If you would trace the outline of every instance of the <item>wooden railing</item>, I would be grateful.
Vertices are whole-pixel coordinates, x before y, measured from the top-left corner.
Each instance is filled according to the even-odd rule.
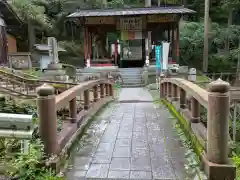
[[[82,124],[84,124],[87,116],[92,115],[100,108],[105,104],[113,99],[114,94],[112,80],[106,79],[102,79],[98,80],[95,80],[84,82],[69,89],[58,95],[54,95],[54,88],[51,86],[45,84],[37,88],[37,101],[38,115],[40,123],[39,130],[40,128],[40,136],[44,144],[45,151],[48,155],[53,154],[57,155],[67,146],[69,141],[75,136]],[[69,111],[69,115],[63,121],[62,128],[58,132],[57,121],[57,112],[63,108],[67,108]]]
[[[12,95],[14,93],[18,95],[25,96],[28,98],[34,98],[37,96],[36,93],[36,88],[41,85],[45,83],[46,84],[50,84],[55,87],[55,90],[57,94],[60,92],[62,92],[69,88],[74,86],[78,84],[76,83],[72,83],[57,81],[42,80],[36,79],[32,79],[24,77],[8,72],[2,71],[0,69],[0,87],[5,90],[6,90],[7,93],[11,93]]]
[[[204,163],[204,167],[209,179],[214,180],[220,180],[229,179],[234,180],[236,175],[236,167],[230,163],[228,158],[229,148],[228,144],[229,140],[229,119],[230,99],[230,95],[229,91],[230,87],[229,83],[219,79],[208,84],[208,91],[187,80],[178,78],[166,78],[161,80],[161,85],[160,94],[161,98],[166,100],[172,104],[175,108],[184,118],[186,120],[185,127],[191,134],[195,136],[202,146],[204,150],[202,155],[202,159]],[[200,115],[201,111],[201,106],[207,110],[207,124],[202,123],[202,120]]]

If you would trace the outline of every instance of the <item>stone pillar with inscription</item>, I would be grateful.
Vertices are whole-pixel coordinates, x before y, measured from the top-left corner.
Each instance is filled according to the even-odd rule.
[[[51,61],[49,65],[48,63],[48,68],[44,70],[43,75],[42,73],[41,79],[47,80],[64,81],[68,81],[68,77],[65,73],[65,72],[62,68],[62,64],[59,63],[58,54],[58,48],[56,39],[53,37],[49,37],[48,40],[48,45],[50,48],[49,53],[49,57],[50,55]]]

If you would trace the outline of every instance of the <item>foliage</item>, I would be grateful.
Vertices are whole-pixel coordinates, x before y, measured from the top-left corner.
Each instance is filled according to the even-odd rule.
[[[192,133],[192,132],[189,127],[186,120],[179,114],[171,104],[164,100],[161,103],[165,104],[167,106],[174,117],[172,118],[173,126],[173,132],[176,132],[178,137],[180,137],[180,139],[183,145],[186,150],[185,155],[187,162],[184,164],[188,179],[189,178],[194,180],[194,176],[197,176],[199,180],[205,174],[201,171],[200,166],[200,157],[202,154],[203,149],[202,145],[199,144],[198,140]],[[185,179],[187,179],[186,176]]]
[[[60,180],[63,178],[56,177],[55,173],[51,171],[52,170],[47,168],[39,166],[44,158],[43,146],[39,139],[34,139],[30,141],[29,153],[25,154],[21,152],[21,140],[15,139],[0,138],[0,153],[1,161],[6,163],[7,173],[10,176],[17,176],[21,180],[46,180],[44,179],[53,180]],[[37,116],[36,111],[36,104],[22,101],[15,103],[12,99],[12,101],[2,98],[0,102],[0,112],[10,113],[29,114],[33,114],[35,118],[33,119],[34,123],[38,123],[36,117]],[[59,118],[58,123],[58,129],[62,129],[62,122]]]
[[[209,33],[209,72],[227,72],[231,71],[236,72],[237,57],[239,50],[238,46],[239,40],[238,38],[240,34],[240,30],[239,26],[230,26],[230,29],[223,27],[216,23],[211,23],[211,29]],[[202,22],[196,23],[198,22],[183,22],[180,31],[180,50],[181,60],[182,64],[187,64],[201,70],[202,64],[202,60],[204,37],[204,26]],[[230,46],[231,51],[227,52],[224,50],[225,46],[225,38],[227,34],[231,43]]]
[[[39,6],[34,3],[34,0],[12,0],[11,3],[14,9],[22,19],[23,20],[27,22],[28,21],[33,21],[36,23],[37,23],[46,28],[51,28],[52,26],[52,25],[49,18],[44,14],[45,10],[42,6]]]
[[[29,147],[29,151],[27,154],[21,153],[18,154],[17,158],[14,159],[8,163],[9,167],[12,167],[7,172],[10,177],[15,177],[17,176],[19,180],[46,180],[44,179],[51,180],[61,180],[64,178],[57,177],[54,172],[50,171],[52,170],[44,167],[41,167],[40,165],[44,157],[43,147],[42,143],[38,140],[35,140],[37,141],[31,143]]]
[[[174,127],[174,131],[176,131],[182,142],[183,146],[187,149],[185,153],[185,157],[187,161],[187,163],[185,165],[185,169],[187,173],[187,174],[192,175],[192,176],[196,174],[199,178],[200,180],[201,178],[199,177],[202,173],[199,167],[200,167],[200,160],[198,156],[195,153],[192,147],[191,140],[186,136],[184,132],[181,128],[180,124],[176,123],[175,122],[173,129]]]
[[[236,172],[237,176],[237,180],[240,180],[240,143],[238,142],[233,142],[233,141],[230,143],[231,153],[232,151],[231,156],[232,160],[235,165],[236,165],[237,169],[237,174]]]
[[[41,72],[36,69],[35,69],[31,68],[33,69],[22,70],[23,72],[31,76],[32,78],[30,79],[34,79],[40,77],[41,73]]]
[[[16,103],[12,100],[13,101],[9,100],[5,100],[5,99],[1,101],[0,102],[0,112],[4,113],[8,113],[25,114],[36,115],[36,105],[30,104],[26,102],[22,102],[20,101],[17,103]]]

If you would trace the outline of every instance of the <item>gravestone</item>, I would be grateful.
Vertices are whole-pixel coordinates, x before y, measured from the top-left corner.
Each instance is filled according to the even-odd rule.
[[[50,58],[51,56],[51,62],[52,63],[48,64],[47,70],[46,68],[43,73],[41,78],[46,80],[63,81],[68,81],[68,77],[65,72],[66,71],[62,69],[62,65],[63,64],[59,63],[58,52],[58,47],[56,39],[53,37],[49,37],[48,40],[48,46],[50,47],[49,54]]]

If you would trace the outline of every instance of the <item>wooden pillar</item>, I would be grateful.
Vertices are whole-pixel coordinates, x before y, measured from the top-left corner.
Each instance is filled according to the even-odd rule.
[[[179,22],[177,23],[176,34],[176,60],[179,65],[179,46],[180,42],[179,31]]]
[[[175,60],[176,60],[175,57],[176,59],[175,52],[175,26],[173,23],[171,27],[172,27],[172,59]]]
[[[59,147],[57,135],[57,119],[55,101],[54,87],[47,85],[44,84],[36,89],[37,95],[38,95],[37,100],[37,107],[38,111],[39,125],[40,136],[43,143],[45,152],[47,155],[56,154],[58,153]]]
[[[84,60],[86,61],[88,54],[88,30],[86,26],[84,29]]]
[[[145,46],[145,31],[143,31],[143,35],[142,44],[142,58],[145,62],[146,58],[145,60],[146,57]]]
[[[89,90],[85,90],[84,93],[84,108],[85,110],[89,109],[90,102],[89,95]]]
[[[145,63],[148,58],[149,61],[149,44],[148,46],[149,42],[149,38],[148,40],[149,34],[147,30],[145,33]],[[149,63],[150,65],[150,60]]]
[[[97,102],[98,100],[98,86],[94,86],[93,90],[94,102]]]
[[[77,108],[76,97],[72,99],[69,103],[69,111],[70,109],[69,115],[71,119],[71,122],[74,123],[76,122],[77,118]]]
[[[104,92],[104,84],[100,84],[100,98],[104,98],[105,97]]]
[[[170,27],[172,26],[168,25],[168,37],[167,35],[168,39],[168,42],[171,42],[171,28]]]
[[[88,33],[88,54],[90,58],[90,63],[91,65],[92,53],[92,33],[90,30]]]
[[[113,96],[112,97],[114,96],[113,85],[111,84],[109,84],[109,96]]]

